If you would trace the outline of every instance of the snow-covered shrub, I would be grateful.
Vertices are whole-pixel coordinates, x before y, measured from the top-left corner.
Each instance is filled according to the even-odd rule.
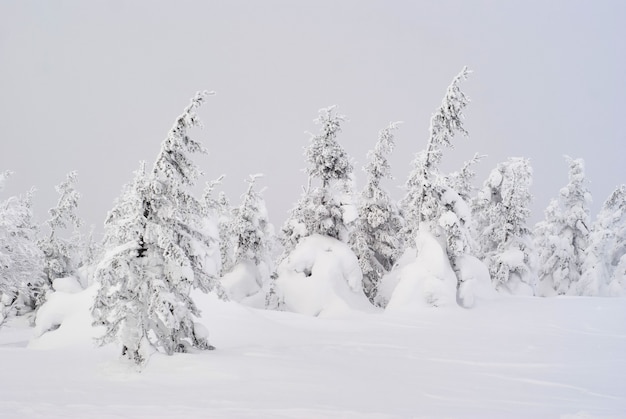
[[[275,290],[281,300],[281,307],[286,310],[313,316],[322,315],[327,315],[355,310],[368,310],[372,307],[362,289],[362,277],[357,258],[347,245],[333,238],[314,234],[301,240],[288,257],[284,259],[277,269],[277,277],[275,281]]]
[[[407,310],[420,307],[433,307],[456,306],[457,278],[451,267],[445,247],[431,232],[422,227],[417,235],[416,244],[417,256],[415,260],[405,266],[398,272],[398,282],[386,307],[387,310]]]

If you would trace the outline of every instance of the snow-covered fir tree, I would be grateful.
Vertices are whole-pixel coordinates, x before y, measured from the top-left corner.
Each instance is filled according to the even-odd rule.
[[[336,113],[335,107],[321,109],[315,122],[321,126],[320,134],[311,136],[310,144],[305,151],[307,163],[308,185],[283,227],[283,244],[285,248],[283,255],[287,255],[303,237],[318,234],[338,239],[344,242],[348,242],[350,231],[350,224],[356,219],[356,210],[353,203],[352,181],[353,177],[353,166],[346,152],[337,140],[337,136],[341,131],[341,125],[346,117]],[[319,186],[313,186],[314,181],[319,181]]]
[[[205,213],[208,218],[217,219],[221,266],[219,275],[220,277],[225,273],[231,270],[233,266],[234,248],[234,236],[231,230],[232,218],[232,210],[230,202],[224,192],[220,191],[217,198],[214,197],[214,188],[222,182],[224,174],[217,179],[207,182],[203,196]]]
[[[190,294],[194,287],[206,292],[213,290],[223,295],[217,279],[219,268],[219,252],[216,226],[213,220],[206,218],[203,205],[189,193],[201,173],[191,158],[191,154],[207,152],[200,144],[189,136],[188,130],[199,124],[196,111],[206,98],[207,92],[197,94],[169,132],[151,172],[147,174],[143,166],[136,174],[134,182],[126,188],[107,218],[105,236],[106,254],[95,272],[100,285],[93,309],[94,323],[105,326],[106,331],[100,340],[101,344],[116,341],[122,343],[122,355],[140,365],[145,363],[151,349],[170,355],[175,352],[185,352],[191,349],[210,349],[205,329],[193,320],[200,314]]]
[[[471,238],[466,224],[471,216],[469,205],[450,185],[446,176],[442,175],[439,169],[444,147],[453,147],[452,140],[457,134],[468,136],[463,124],[463,111],[470,101],[460,89],[460,82],[468,78],[469,70],[465,67],[453,80],[448,88],[441,105],[431,118],[427,148],[418,153],[413,163],[413,169],[405,185],[406,194],[401,203],[401,207],[405,222],[404,236],[407,243],[414,242],[420,228],[424,228],[443,240],[452,266],[456,272],[455,259],[468,249]]]
[[[45,256],[45,264],[44,271],[50,287],[52,283],[55,279],[74,275],[77,268],[81,263],[82,246],[80,242],[80,229],[82,222],[77,213],[80,195],[75,188],[78,179],[76,171],[68,173],[65,180],[56,187],[59,197],[56,207],[49,209],[50,218],[46,222],[50,234],[39,240],[39,245]]]
[[[591,200],[591,195],[586,185],[583,160],[566,157],[569,167],[569,183],[560,190],[558,201],[551,202],[546,212],[546,219],[536,225],[535,232],[535,245],[537,249],[539,269],[538,273],[539,283],[537,290],[538,294],[543,296],[573,294],[578,294],[578,282],[581,276],[590,228],[589,207]]]
[[[536,280],[534,271],[535,257],[531,231],[528,225],[532,196],[529,189],[532,182],[532,171],[528,159],[518,158],[511,158],[495,167],[485,182],[475,201],[473,213],[478,233],[479,256],[488,266],[492,280],[496,289],[505,290],[511,293],[532,295]]]
[[[0,204],[0,326],[13,315],[18,315],[36,309],[43,301],[43,295],[47,288],[43,270],[44,266],[44,257],[36,242],[37,229],[32,218],[32,190],[24,196],[10,197]],[[0,175],[0,184],[8,176],[9,172]]]
[[[376,300],[378,285],[383,275],[391,270],[403,249],[400,233],[403,223],[396,205],[381,184],[382,179],[393,179],[387,157],[392,151],[395,145],[394,132],[398,127],[398,123],[392,123],[387,127],[380,131],[377,142],[373,150],[368,151],[368,162],[364,169],[367,175],[366,182],[360,197],[358,208],[359,214],[350,243],[358,259],[363,275],[363,288],[370,301],[377,304],[385,304]]]
[[[583,265],[583,273],[578,285],[578,294],[592,296],[616,296],[623,295],[626,289],[626,185],[621,185],[615,189],[604,203],[592,227]]]
[[[275,246],[275,240],[273,227],[270,223],[262,193],[255,190],[257,179],[263,175],[253,175],[247,180],[248,188],[242,196],[242,200],[240,206],[233,209],[229,230],[232,234],[234,243],[232,268],[222,277],[222,283],[231,299],[241,301],[256,294],[260,297],[253,304],[261,307],[265,304],[263,300],[269,291],[271,275],[274,271],[273,260],[273,250]]]
[[[260,192],[255,191],[255,186],[257,179],[263,175],[251,175],[248,181],[249,185],[247,191],[243,196],[241,205],[233,211],[233,217],[231,230],[234,234],[236,243],[234,254],[234,263],[236,264],[248,261],[254,263],[258,267],[263,264],[267,270],[269,267],[268,276],[271,271],[271,258],[273,243],[273,233],[269,221],[264,200]]]

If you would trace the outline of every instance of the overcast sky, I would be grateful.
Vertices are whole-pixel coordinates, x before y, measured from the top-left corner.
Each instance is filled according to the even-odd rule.
[[[197,90],[209,89],[217,92],[199,112],[206,128],[194,134],[211,151],[208,157],[198,159],[209,180],[226,173],[224,188],[234,203],[238,201],[248,173],[264,173],[265,196],[272,221],[279,227],[305,185],[303,149],[313,131],[318,109],[334,104],[349,118],[339,140],[355,160],[360,178],[367,150],[374,146],[378,131],[394,120],[405,121],[397,133],[397,148],[391,159],[397,186],[404,184],[414,154],[426,146],[429,120],[454,75],[466,64],[474,73],[462,86],[472,101],[466,112],[469,138],[457,138],[455,150],[446,151],[445,168],[455,169],[476,152],[489,155],[479,166],[478,184],[498,162],[514,156],[528,157],[534,169],[533,223],[543,216],[543,209],[567,182],[567,168],[563,154],[584,158],[594,202],[593,215],[615,186],[626,181],[626,23],[626,1],[465,1],[131,1],[45,1],[1,0],[0,9],[0,169],[15,171],[1,195],[21,193],[36,186],[36,217],[43,222],[57,198],[54,188],[71,169],[79,171],[82,217],[101,230],[104,217],[142,159],[152,164],[170,127]]]

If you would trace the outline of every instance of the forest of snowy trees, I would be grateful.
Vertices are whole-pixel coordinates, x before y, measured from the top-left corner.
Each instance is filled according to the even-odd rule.
[[[211,94],[199,92],[171,127],[152,166],[142,162],[107,214],[102,241],[81,233],[77,172],[71,172],[56,188],[60,197],[44,223],[33,219],[31,190],[20,196],[3,197],[0,207],[0,326],[14,316],[35,315],[62,284],[72,281],[78,289],[93,289],[92,323],[103,330],[98,344],[117,343],[122,355],[138,365],[145,364],[149,350],[167,354],[212,349],[206,329],[196,321],[200,313],[192,297],[198,290],[259,309],[286,310],[312,315],[343,307],[375,310],[454,305],[470,308],[481,298],[500,293],[544,297],[559,296],[620,296],[626,292],[626,185],[618,186],[606,200],[595,220],[590,215],[591,197],[582,159],[566,157],[562,168],[568,170],[569,180],[545,209],[543,220],[533,226],[529,224],[533,172],[529,160],[515,156],[498,164],[483,182],[475,178],[475,166],[481,164],[479,154],[453,173],[442,172],[441,158],[459,136],[468,136],[463,113],[469,102],[461,87],[471,73],[465,68],[453,80],[431,118],[428,135],[417,141],[415,157],[404,185],[404,197],[396,202],[382,185],[402,171],[389,166],[388,156],[403,125],[394,121],[374,135],[363,173],[363,188],[357,191],[356,178],[361,174],[341,144],[343,117],[335,106],[320,110],[316,122],[320,129],[305,148],[304,157],[308,181],[281,229],[270,224],[257,173],[249,177],[239,203],[231,203],[219,189],[221,179],[207,182],[202,196],[193,195],[204,173],[193,161],[194,155],[208,151],[192,135],[192,128],[200,125],[196,111]],[[0,187],[11,179],[8,171],[0,174]]]

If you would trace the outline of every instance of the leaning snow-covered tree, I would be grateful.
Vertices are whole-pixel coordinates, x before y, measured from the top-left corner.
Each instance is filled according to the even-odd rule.
[[[449,86],[440,106],[431,118],[427,148],[418,154],[413,163],[413,169],[406,183],[406,194],[401,203],[401,209],[406,223],[403,236],[408,244],[414,242],[419,230],[423,228],[443,240],[452,268],[456,271],[456,258],[467,250],[471,239],[466,224],[471,216],[468,203],[450,185],[447,177],[442,175],[439,169],[444,147],[453,147],[452,140],[457,134],[468,136],[463,124],[463,111],[470,101],[460,89],[460,82],[468,78],[469,70],[464,67]]]
[[[626,289],[626,185],[619,185],[611,194],[605,202],[592,227],[583,265],[583,273],[578,285],[578,293],[582,295],[597,296],[616,296],[623,295]]]
[[[44,257],[36,242],[37,227],[33,224],[31,204],[32,191],[23,196],[9,198],[0,204],[0,326],[13,315],[17,315],[34,310],[43,302],[43,295],[46,289],[45,278],[43,270],[44,264]],[[0,175],[0,181],[9,174],[7,173]]]
[[[319,118],[315,121],[321,126],[321,133],[312,136],[309,145],[306,149],[305,154],[308,164],[308,185],[299,201],[283,227],[283,242],[285,249],[283,255],[287,255],[296,245],[303,238],[314,234],[318,234],[334,238],[344,242],[348,242],[350,231],[350,225],[356,217],[356,211],[353,204],[352,182],[353,178],[353,167],[349,157],[337,140],[337,136],[341,130],[341,125],[345,117],[336,113],[334,106],[320,110]],[[320,186],[313,187],[313,181],[320,181]]]
[[[380,131],[377,142],[373,150],[368,151],[368,162],[364,169],[367,175],[366,183],[360,197],[358,208],[359,214],[350,242],[351,246],[357,257],[363,274],[363,288],[370,301],[377,304],[376,299],[379,283],[383,275],[391,270],[403,249],[403,244],[400,240],[400,233],[403,223],[396,205],[381,184],[382,179],[392,179],[389,163],[386,156],[393,150],[395,144],[393,131],[397,129],[399,123],[392,123],[387,127]]]
[[[49,209],[50,219],[45,222],[50,233],[39,240],[39,245],[45,256],[45,264],[44,271],[50,287],[55,279],[73,275],[81,261],[80,230],[82,222],[77,213],[80,194],[76,191],[75,186],[78,180],[77,173],[73,171],[67,174],[66,180],[56,187],[59,197],[56,207]],[[69,230],[69,237],[63,237],[63,232]]]
[[[492,171],[476,199],[473,213],[478,232],[479,256],[488,266],[492,280],[496,289],[505,290],[510,293],[532,295],[536,280],[534,269],[535,257],[531,231],[528,226],[529,208],[532,198],[529,190],[532,180],[532,171],[528,159],[518,158],[511,158],[505,162],[501,163]]]
[[[587,188],[584,170],[584,163],[582,159],[572,159],[566,156],[569,167],[569,183],[560,190],[559,200],[551,203],[546,212],[546,219],[538,224],[535,229],[535,243],[538,253],[539,269],[538,273],[539,283],[537,290],[539,295],[546,296],[578,293],[577,284],[582,273],[582,269],[589,233],[590,222],[589,217],[589,206],[591,202],[591,194]]]
[[[151,349],[170,355],[175,352],[185,352],[191,349],[210,349],[205,329],[194,320],[200,313],[190,295],[194,287],[206,292],[213,290],[223,295],[216,276],[219,270],[219,250],[214,221],[206,218],[203,205],[189,193],[201,173],[191,158],[191,154],[207,152],[200,144],[189,137],[188,130],[199,124],[196,112],[207,96],[199,92],[175,123],[163,144],[151,173],[147,173],[143,167],[137,172],[134,182],[127,187],[106,220],[105,235],[106,255],[97,267],[96,276],[100,286],[92,311],[95,324],[106,326],[100,344],[116,341],[122,343],[122,355],[141,365],[145,363]]]

